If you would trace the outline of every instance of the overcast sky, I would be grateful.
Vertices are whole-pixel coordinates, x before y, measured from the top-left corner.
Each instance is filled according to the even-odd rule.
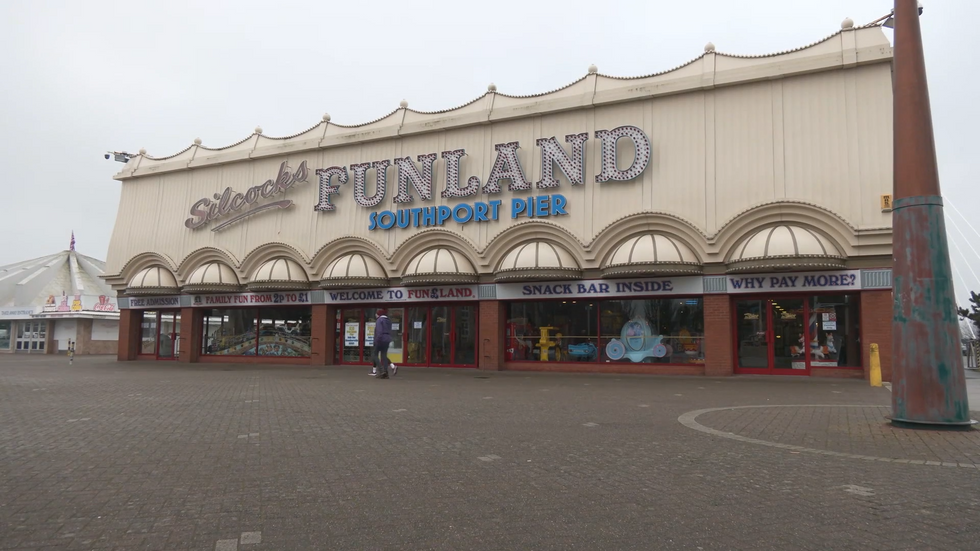
[[[102,158],[106,150],[146,151],[159,157],[182,150],[199,136],[207,146],[224,146],[246,137],[259,124],[269,136],[289,135],[315,125],[326,111],[336,123],[357,124],[391,112],[403,98],[416,110],[437,110],[459,105],[483,94],[491,81],[504,93],[527,94],[551,90],[581,77],[594,62],[604,74],[630,76],[665,70],[697,57],[709,40],[723,53],[762,54],[802,46],[835,33],[846,16],[861,25],[886,14],[893,5],[887,0],[662,0],[426,2],[276,0],[123,2],[10,0],[0,3],[0,73],[3,79],[0,119],[6,127],[0,152],[2,175],[0,265],[64,250],[74,229],[79,251],[104,260],[117,209],[120,184],[111,178],[123,165]],[[973,146],[980,123],[976,95],[980,82],[972,46],[980,16],[980,0],[926,0],[922,22],[943,193],[968,220],[946,209],[959,297],[965,286],[980,289],[980,237],[968,224],[980,230],[980,194],[976,189],[980,160]]]

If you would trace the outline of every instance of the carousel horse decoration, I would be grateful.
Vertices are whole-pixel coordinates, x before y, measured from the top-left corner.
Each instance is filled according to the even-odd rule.
[[[606,346],[606,354],[608,358],[615,361],[626,357],[636,363],[642,362],[647,357],[661,358],[671,353],[671,348],[660,341],[664,338],[660,335],[653,335],[649,322],[644,318],[633,318],[626,322],[621,331],[621,339],[611,339]]]

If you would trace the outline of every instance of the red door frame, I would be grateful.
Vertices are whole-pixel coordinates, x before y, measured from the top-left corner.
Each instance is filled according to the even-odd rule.
[[[732,348],[734,372],[740,374],[782,375],[793,376],[811,376],[811,361],[809,321],[810,317],[810,299],[813,294],[796,294],[770,295],[766,296],[760,295],[748,294],[746,295],[736,295],[731,298],[731,306],[732,318],[731,329],[734,346]],[[783,299],[802,299],[803,305],[803,325],[804,342],[802,355],[805,363],[805,369],[801,370],[793,369],[775,369],[775,365],[774,343],[775,345],[773,309],[772,302]],[[738,300],[759,301],[764,301],[767,324],[766,332],[768,368],[743,368],[739,366],[738,314],[736,304]]]
[[[408,322],[408,309],[413,308],[425,309],[427,314],[425,332],[426,362],[418,363],[411,363],[407,362],[408,338],[409,333],[406,329],[402,331],[402,348],[405,352],[404,365],[427,367],[476,368],[479,354],[478,345],[478,339],[474,339],[474,361],[470,364],[463,364],[456,362],[456,315],[460,306],[468,306],[473,309],[474,335],[479,335],[479,316],[478,303],[472,302],[446,302],[444,303],[406,303],[394,305],[378,305],[377,308],[404,308],[403,324]],[[448,321],[450,325],[450,357],[453,363],[432,363],[433,315],[433,308],[444,307],[448,308]],[[344,338],[344,325],[346,321],[345,311],[358,309],[360,313],[359,325],[364,328],[365,320],[364,311],[368,308],[374,308],[374,305],[366,304],[364,305],[344,305],[339,308],[341,325],[340,338]],[[367,362],[364,349],[364,331],[362,330],[359,337],[359,354],[360,362],[344,361],[344,347],[342,341],[339,351],[339,363],[345,365],[370,365],[374,362]]]
[[[157,331],[155,355],[157,360],[164,361],[176,361],[178,357],[177,345],[179,333],[176,331],[177,325],[177,319],[181,312],[179,309],[167,309],[157,311]],[[172,357],[161,357],[159,353],[162,330],[162,316],[165,312],[173,316],[173,321],[172,325],[173,329],[170,334],[173,351]]]

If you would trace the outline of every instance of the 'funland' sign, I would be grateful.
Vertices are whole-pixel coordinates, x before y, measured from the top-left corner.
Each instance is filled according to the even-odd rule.
[[[462,185],[462,160],[467,154],[464,148],[418,155],[415,161],[409,156],[321,168],[315,171],[319,181],[318,201],[313,210],[330,213],[338,208],[333,199],[352,178],[354,203],[363,208],[376,209],[385,201],[388,191],[388,168],[394,168],[396,176],[395,192],[390,201],[397,206],[413,203],[416,194],[421,201],[433,201],[435,164],[441,157],[445,182],[439,198],[450,200],[483,195],[493,196],[502,193],[504,182],[509,192],[527,192],[533,189],[548,190],[559,188],[561,184],[555,173],[556,165],[572,186],[584,185],[586,181],[586,144],[589,133],[567,134],[564,139],[571,153],[554,137],[534,140],[540,151],[540,178],[533,183],[527,176],[518,157],[519,141],[495,144],[496,156],[485,182],[477,175],[469,176]],[[539,218],[567,214],[567,200],[563,195],[554,194],[511,199],[507,201],[493,199],[446,205],[373,211],[369,217],[369,230],[441,226],[450,221],[460,224],[496,221],[507,208],[510,218],[527,217]],[[293,173],[284,161],[280,167],[278,176],[243,192],[236,192],[230,187],[210,198],[202,198],[193,205],[185,225],[192,230],[232,213],[239,213],[212,228],[215,231],[265,210],[290,207],[293,201],[287,199],[261,204],[259,200],[283,194],[294,184],[306,181],[308,171],[305,160]],[[597,130],[594,134],[601,150],[601,165],[593,179],[597,183],[633,180],[644,172],[652,157],[652,146],[645,133],[636,126],[621,126],[610,130]],[[632,143],[634,154],[631,166],[621,170],[617,163],[620,142],[625,139]],[[374,194],[367,196],[368,171],[374,171]]]

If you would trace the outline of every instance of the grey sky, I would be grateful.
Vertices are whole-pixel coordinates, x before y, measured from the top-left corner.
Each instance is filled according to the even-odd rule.
[[[119,184],[110,178],[122,165],[102,158],[108,148],[136,152],[141,146],[158,157],[178,152],[199,136],[207,146],[224,146],[246,137],[259,124],[269,136],[289,135],[315,125],[326,111],[337,124],[361,123],[389,113],[403,98],[415,109],[436,110],[456,106],[483,94],[491,81],[510,94],[538,93],[561,86],[581,77],[594,62],[604,74],[630,76],[666,70],[698,56],[708,40],[725,53],[760,54],[802,46],[835,33],[846,16],[863,25],[890,11],[890,0],[832,0],[566,1],[410,2],[218,1],[92,2],[31,0],[0,2],[0,72],[4,80],[0,113],[6,126],[0,156],[3,173],[0,213],[7,238],[0,242],[0,265],[65,249],[74,228],[80,251],[104,260],[118,204]],[[976,94],[979,84],[971,49],[980,10],[977,0],[926,0],[922,24],[944,195],[968,218],[978,211],[980,196],[975,187],[980,161],[973,149],[973,134],[980,125]],[[980,289],[979,237],[951,208],[946,219],[970,239],[950,228],[952,259],[970,287]],[[980,230],[980,218],[969,221]]]

